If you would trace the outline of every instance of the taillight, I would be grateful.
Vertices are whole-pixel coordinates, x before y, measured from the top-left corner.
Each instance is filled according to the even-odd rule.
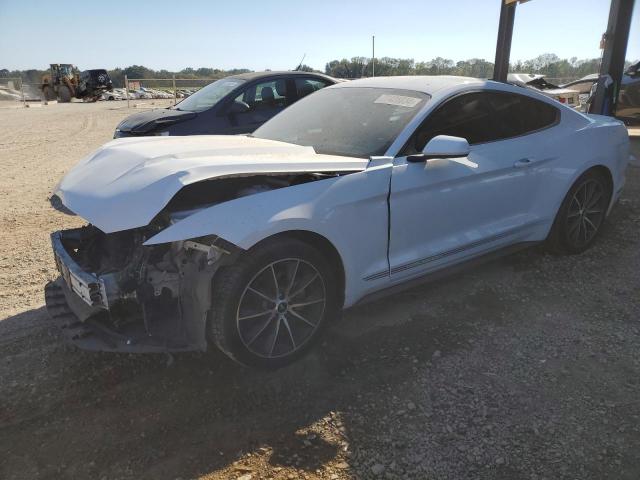
[[[561,103],[566,103],[567,99],[563,97],[559,97],[558,99],[560,102]]]

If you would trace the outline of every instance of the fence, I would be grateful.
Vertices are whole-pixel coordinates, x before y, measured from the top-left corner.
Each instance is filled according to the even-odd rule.
[[[25,92],[25,87],[29,87],[29,84],[24,84],[21,78],[18,77],[14,78],[0,78],[0,100],[9,100],[20,101],[24,104],[28,98],[29,94]]]
[[[20,78],[10,78],[4,77],[0,79],[0,101],[19,101],[25,105],[29,102],[41,102],[45,100],[43,94],[41,83],[29,83],[25,82]]]
[[[137,91],[141,88],[148,89],[153,89],[172,93],[174,105],[177,103],[177,99],[187,96],[205,86],[219,79],[220,78],[206,78],[192,79],[171,77],[173,78],[128,78],[125,74],[124,81],[124,86],[127,103],[127,107],[130,107],[131,93],[132,90]]]
[[[173,77],[169,78],[128,78],[125,74],[124,81],[124,92],[120,91],[120,96],[125,96],[127,101],[127,107],[130,107],[130,100],[139,98],[132,92],[148,89],[168,93],[171,97],[153,97],[157,98],[171,98],[174,104],[182,97],[187,96],[201,88],[219,79],[220,78],[204,78],[198,79]],[[20,78],[0,78],[0,100],[8,100],[19,101],[26,105],[29,101],[42,101],[41,84],[26,83]],[[557,85],[569,82],[576,78],[558,78],[546,77],[547,81]]]
[[[134,99],[132,92],[139,91],[141,87],[144,89],[153,89],[158,92],[167,92],[175,105],[178,99],[189,95],[195,91],[220,78],[213,78],[194,79],[184,78],[128,78],[125,75],[124,82],[124,88],[122,94],[127,100],[127,107],[130,107],[130,100]],[[25,83],[20,77],[4,77],[0,79],[0,101],[13,101],[20,102],[26,105],[27,102],[39,102],[43,100],[43,96],[41,88],[41,84]]]

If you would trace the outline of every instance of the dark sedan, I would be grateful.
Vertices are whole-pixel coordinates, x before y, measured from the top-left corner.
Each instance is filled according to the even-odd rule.
[[[230,76],[213,82],[172,107],[136,113],[123,120],[116,128],[114,138],[137,136],[173,135],[234,134],[250,133],[281,111],[301,98],[315,91],[338,82],[338,80],[322,74],[296,71],[285,72],[256,72]]]

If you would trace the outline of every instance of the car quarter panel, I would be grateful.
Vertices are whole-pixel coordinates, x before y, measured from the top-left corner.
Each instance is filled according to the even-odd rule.
[[[535,171],[544,177],[536,192],[536,208],[549,213],[549,221],[541,225],[535,240],[544,240],[551,229],[555,216],[571,186],[584,172],[595,167],[605,167],[611,175],[612,185],[612,196],[608,211],[617,199],[624,184],[625,171],[629,160],[629,142],[628,135],[623,123],[612,118],[580,114],[563,108],[562,113],[561,129],[557,129],[557,134],[547,139],[557,156],[556,160],[546,165],[540,165]]]
[[[209,235],[216,235],[246,250],[263,240],[276,234],[289,231],[309,231],[323,236],[334,245],[342,260],[345,272],[345,306],[349,306],[365,295],[380,288],[388,279],[388,275],[383,275],[374,282],[363,280],[373,274],[381,272],[388,273],[387,249],[388,235],[388,205],[387,200],[391,171],[391,162],[359,172],[256,194],[228,201],[202,210],[169,227],[144,243],[150,245],[184,240]]]

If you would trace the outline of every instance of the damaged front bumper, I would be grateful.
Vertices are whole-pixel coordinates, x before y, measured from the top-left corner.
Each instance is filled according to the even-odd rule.
[[[85,244],[104,242],[107,235],[94,228],[88,235],[87,227],[52,233],[51,239],[55,262],[61,277],[45,286],[45,297],[48,313],[58,325],[66,338],[81,349],[133,353],[205,350],[207,346],[206,335],[206,319],[210,304],[211,281],[218,266],[206,244],[195,242],[181,242],[177,245],[164,246],[158,254],[157,247],[146,247],[140,244],[131,248],[131,254],[117,267],[103,269],[98,273],[92,273],[80,259]]]
[[[56,267],[68,289],[76,294],[86,303],[91,307],[97,307],[108,308],[108,302],[104,280],[99,279],[96,275],[90,273],[84,272],[81,268],[72,258],[63,245],[62,239],[65,232],[59,231],[51,234],[51,239]],[[80,229],[72,230],[66,232],[66,236],[80,237]]]
[[[76,294],[71,292],[62,277],[45,285],[45,298],[47,310],[50,316],[56,323],[66,340],[83,350],[128,353],[156,353],[200,350],[198,346],[170,340],[149,335],[147,331],[139,326],[137,328],[117,329],[107,320],[103,317],[97,316],[89,316],[84,321],[80,320],[83,315],[77,311],[82,310],[72,296]]]

